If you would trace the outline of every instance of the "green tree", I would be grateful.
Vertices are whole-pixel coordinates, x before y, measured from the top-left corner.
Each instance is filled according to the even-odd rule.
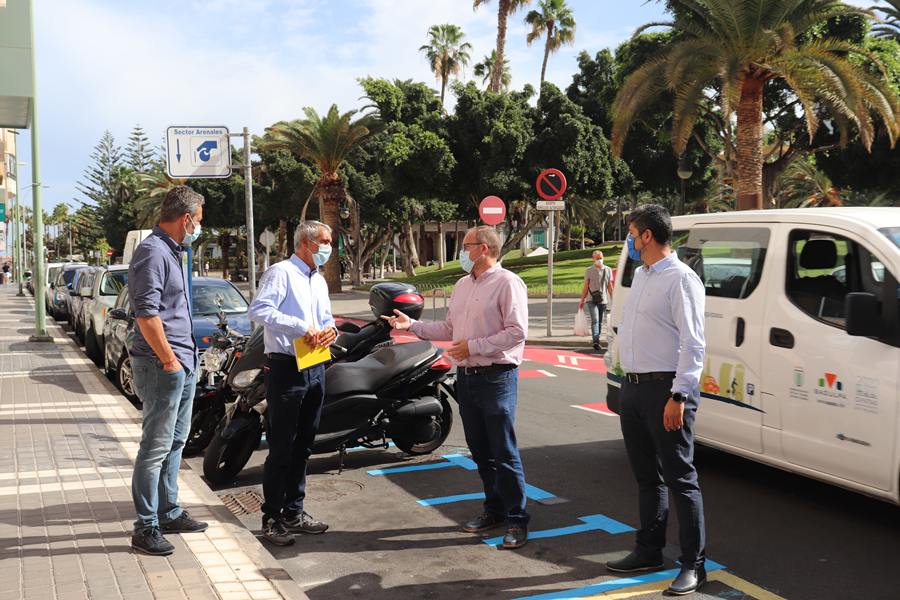
[[[500,93],[502,84],[502,77],[503,69],[505,64],[504,59],[505,43],[508,17],[519,9],[531,4],[531,0],[498,0],[498,32],[497,37],[496,60],[492,73],[490,90],[496,93]],[[476,11],[479,6],[489,4],[491,0],[474,0],[473,7]]]
[[[117,169],[122,160],[121,148],[116,146],[114,136],[106,129],[90,158],[94,161],[94,165],[88,167],[85,171],[86,182],[76,182],[76,189],[94,203],[98,205],[111,202],[115,195]],[[84,201],[75,199],[80,203]]]
[[[135,173],[141,173],[151,169],[153,158],[153,150],[149,144],[148,139],[140,125],[135,125],[126,148],[124,158],[129,168]]]
[[[729,135],[725,137],[725,166],[737,176],[738,209],[763,208],[764,193],[763,176],[764,154],[763,108],[766,88],[781,83],[783,92],[792,96],[792,104],[802,111],[809,139],[813,140],[824,112],[841,134],[842,144],[848,139],[852,127],[856,128],[864,145],[870,148],[874,133],[870,112],[878,113],[886,123],[892,143],[900,129],[896,116],[900,103],[881,75],[875,77],[851,59],[854,54],[877,62],[876,58],[858,45],[835,38],[814,37],[815,27],[823,27],[830,18],[871,13],[830,0],[671,0],[676,20],[666,23],[652,23],[638,29],[637,35],[649,26],[668,26],[685,36],[649,60],[626,80],[614,104],[613,150],[617,155],[644,105],[664,91],[674,92],[672,143],[677,154],[682,152],[698,118],[720,119],[722,129],[730,132],[732,116],[736,119],[734,143]]]
[[[532,27],[532,31],[527,35],[526,40],[529,48],[536,39],[546,37],[540,83],[542,86],[545,79],[547,63],[550,53],[556,53],[564,46],[574,44],[575,33],[577,26],[573,12],[565,0],[538,0],[538,6],[540,10],[532,10],[525,16],[525,22]],[[537,103],[537,108],[540,112],[541,101],[539,96]]]
[[[436,79],[441,82],[441,102],[444,103],[445,91],[451,75],[458,79],[461,72],[470,60],[469,52],[473,49],[470,44],[462,41],[466,36],[459,26],[448,24],[430,26],[428,33],[429,43],[420,47],[419,51],[424,53],[429,62],[431,70],[435,73]]]
[[[262,150],[286,150],[316,165],[321,173],[313,192],[321,203],[325,223],[335,231],[339,229],[339,206],[346,198],[346,186],[337,171],[350,151],[363,140],[383,130],[383,125],[372,117],[367,115],[353,121],[356,110],[340,114],[335,104],[322,119],[313,108],[304,108],[307,120],[281,121],[265,129],[270,140],[262,145]],[[330,293],[341,293],[339,259],[336,251],[324,269]]]
[[[889,5],[886,7],[877,5],[870,7],[870,11],[877,11],[883,14],[882,22],[871,30],[874,36],[900,41],[900,0],[883,0]]]
[[[496,63],[496,49],[492,49],[491,54],[485,56],[481,62],[475,64],[473,70],[474,75],[482,79],[482,84],[489,87],[490,85],[494,66]],[[508,59],[504,58],[503,63],[503,69],[501,77],[501,86],[504,91],[508,91],[512,80]]]
[[[54,224],[58,227],[64,224],[68,221],[69,207],[66,203],[59,203],[54,208],[50,218]],[[61,237],[57,231],[56,240],[56,248],[57,256],[63,256],[65,253],[60,254],[59,239]]]

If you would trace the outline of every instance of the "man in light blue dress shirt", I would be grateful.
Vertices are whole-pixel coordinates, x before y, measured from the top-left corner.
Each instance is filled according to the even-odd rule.
[[[307,464],[318,427],[324,398],[324,363],[298,371],[293,340],[302,338],[311,347],[327,347],[335,340],[337,332],[331,311],[327,283],[318,269],[328,261],[331,250],[331,228],[317,221],[306,221],[297,228],[294,239],[296,251],[290,258],[267,269],[260,281],[259,290],[248,311],[250,319],[265,327],[264,339],[267,358],[265,365],[265,380],[269,427],[267,434],[269,452],[264,466],[263,483],[263,536],[276,545],[294,544],[294,532],[317,534],[325,532],[329,526],[313,519],[304,509]]]
[[[693,463],[694,443],[693,427],[700,396],[699,385],[705,348],[704,329],[705,290],[701,279],[671,251],[672,223],[666,208],[647,204],[631,212],[628,245],[630,258],[645,262],[637,269],[623,311],[618,333],[621,367],[627,373],[620,392],[620,421],[629,461],[639,486],[640,528],[637,532],[635,549],[627,558],[607,563],[608,569],[619,572],[632,572],[662,568],[668,515],[668,492],[672,490],[679,523],[682,571],[667,590],[672,595],[690,594],[705,582],[705,530],[702,497]]]

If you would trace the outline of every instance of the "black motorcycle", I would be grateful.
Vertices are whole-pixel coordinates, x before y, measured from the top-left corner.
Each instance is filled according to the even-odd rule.
[[[384,347],[368,355],[372,348],[392,342],[389,325],[379,316],[392,315],[395,308],[414,318],[420,318],[425,300],[408,284],[389,283],[374,285],[370,293],[370,304],[377,319],[356,331],[343,331],[332,346],[333,363],[326,367],[325,395],[320,424],[312,449],[314,455],[340,451],[342,471],[345,450],[356,447],[388,447],[388,437],[401,450],[410,454],[426,454],[434,451],[445,441],[452,427],[453,413],[449,400],[456,397],[455,380],[451,373],[452,363],[431,342],[418,342]],[[256,331],[248,341],[240,358],[232,367],[227,381],[238,397],[218,426],[204,458],[204,474],[210,482],[220,484],[229,481],[239,473],[259,446],[263,433],[269,429],[263,372],[265,358],[262,331]]]

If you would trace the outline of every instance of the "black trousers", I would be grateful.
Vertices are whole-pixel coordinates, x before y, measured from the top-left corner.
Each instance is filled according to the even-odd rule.
[[[682,551],[680,561],[683,567],[701,567],[705,561],[705,527],[702,497],[696,471],[693,465],[694,443],[693,428],[700,395],[699,387],[692,391],[684,407],[683,428],[666,432],[663,419],[664,409],[669,399],[673,378],[660,380],[637,384],[623,382],[620,394],[620,422],[629,461],[639,487],[639,506],[640,528],[637,532],[635,552],[645,558],[661,562],[663,549],[666,544],[666,531],[669,509],[669,491],[671,491],[679,523],[679,538]]]
[[[305,492],[307,463],[319,424],[324,397],[325,365],[317,365],[297,372],[296,363],[267,359],[265,367],[265,379],[269,424],[267,438],[269,453],[264,464],[263,491],[265,502],[262,507],[265,521],[268,517],[291,519],[303,511]]]

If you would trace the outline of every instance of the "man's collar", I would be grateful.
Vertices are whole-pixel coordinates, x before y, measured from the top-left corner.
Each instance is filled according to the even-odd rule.
[[[673,250],[668,256],[658,261],[648,268],[656,273],[658,273],[670,266],[677,260],[677,255]]]
[[[311,268],[295,253],[292,254],[290,259],[293,264],[299,268],[301,272],[306,276],[310,277],[319,271],[315,268]]]
[[[469,276],[473,278],[476,281],[478,281],[495,273],[502,269],[502,266],[500,262],[498,262],[486,271],[476,278],[471,272]]]
[[[152,230],[154,235],[156,235],[170,247],[175,253],[183,252],[183,247],[172,239],[166,232],[157,225],[154,225]]]

